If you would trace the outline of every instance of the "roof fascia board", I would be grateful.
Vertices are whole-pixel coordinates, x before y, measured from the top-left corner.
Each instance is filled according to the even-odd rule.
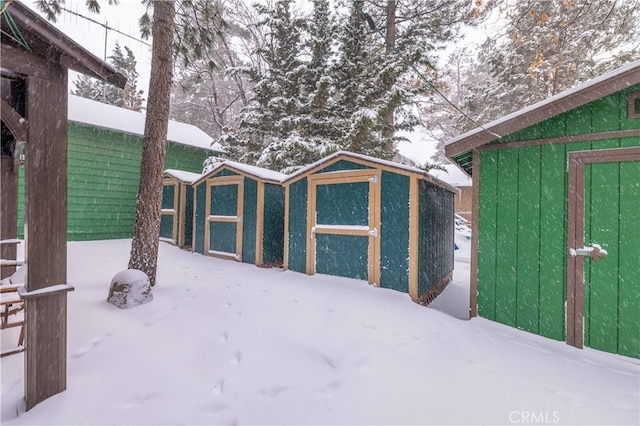
[[[575,91],[568,90],[564,96],[561,92],[552,102],[545,100],[506,116],[496,124],[489,124],[483,127],[494,133],[505,136],[516,132],[525,128],[584,105],[636,84],[640,83],[640,65],[626,71],[593,84],[588,84],[585,88]],[[493,135],[479,127],[469,132],[451,140],[445,147],[445,153],[448,158],[471,150],[496,139]]]
[[[53,26],[43,18],[36,14],[19,1],[15,0],[10,5],[8,10],[16,23],[23,30],[30,33],[57,50],[64,56],[66,56],[64,65],[74,70],[108,82],[120,88],[124,88],[126,81],[126,77],[108,64],[101,60]]]

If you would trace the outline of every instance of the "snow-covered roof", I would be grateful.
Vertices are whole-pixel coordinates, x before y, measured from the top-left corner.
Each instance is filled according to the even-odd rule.
[[[306,174],[314,169],[318,168],[325,164],[330,162],[339,157],[343,157],[367,162],[393,169],[419,175],[423,178],[437,185],[445,188],[455,193],[459,192],[457,188],[441,180],[422,169],[415,167],[377,158],[345,151],[339,151],[298,170],[286,178],[283,182],[291,181]]]
[[[145,113],[134,111],[103,103],[70,94],[68,98],[68,120],[75,122],[137,135],[144,137]],[[169,120],[167,140],[180,144],[216,152],[224,152],[224,148],[216,143],[212,145],[214,139],[196,126],[180,122]]]
[[[167,169],[164,173],[169,175],[183,182],[188,183],[192,183],[199,179],[203,175],[196,173],[173,169]]]
[[[445,170],[433,169],[430,170],[429,173],[434,176],[441,180],[450,184],[456,187],[468,187],[472,186],[472,179],[462,170],[458,166],[454,164],[446,164],[442,166]]]
[[[640,61],[636,61],[622,67],[569,89],[539,102],[465,133],[446,142],[445,150],[448,157],[463,153],[496,139],[494,134],[505,136],[560,114],[634,85],[640,83]]]
[[[205,178],[216,173],[224,167],[255,177],[262,180],[279,183],[289,176],[288,175],[278,172],[256,166],[249,165],[229,160],[223,160],[215,165],[210,171],[205,174],[200,176],[200,178]]]

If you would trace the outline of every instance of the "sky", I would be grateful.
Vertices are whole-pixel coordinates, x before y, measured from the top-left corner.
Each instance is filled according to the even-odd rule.
[[[323,275],[310,276],[277,268],[263,268],[188,252],[166,243],[160,243],[158,277],[151,302],[129,309],[120,309],[106,302],[111,279],[127,265],[131,239],[68,243],[68,280],[76,289],[68,294],[67,390],[24,412],[24,352],[0,358],[1,376],[0,421],[1,425],[140,425],[177,424],[258,425],[281,424],[311,425],[402,424],[559,424],[640,425],[640,369],[637,360],[593,350],[577,348],[480,318],[467,319],[469,306],[469,273],[468,250],[457,256],[453,281],[428,308],[412,302],[406,293],[369,286],[366,281]],[[1,331],[3,350],[16,345],[18,328]]]

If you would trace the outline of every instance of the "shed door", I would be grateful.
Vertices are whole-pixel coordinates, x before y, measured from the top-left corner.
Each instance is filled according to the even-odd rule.
[[[570,249],[568,265],[567,318],[567,342],[578,347],[586,346],[605,351],[640,358],[640,276],[638,267],[640,259],[640,147],[569,153],[569,239]]]
[[[242,254],[242,228],[243,202],[243,176],[226,176],[212,179],[207,182],[206,206],[207,206],[205,230],[205,247],[208,254],[234,258],[240,261]]]
[[[342,171],[309,176],[308,219],[308,227],[310,231],[307,244],[307,273],[312,274],[316,272],[320,273],[368,280],[369,283],[379,283],[380,229],[380,173],[376,170],[359,170],[355,171]]]
[[[179,185],[174,179],[165,179],[163,182],[163,187],[161,211],[160,233],[160,237],[171,241],[175,244],[177,243],[178,213]]]

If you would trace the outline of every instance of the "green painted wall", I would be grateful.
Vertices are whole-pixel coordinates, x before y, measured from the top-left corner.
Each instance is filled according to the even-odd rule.
[[[263,245],[263,263],[267,264],[278,263],[282,263],[283,259],[284,237],[284,189],[281,185],[265,184],[264,193],[264,212]]]
[[[288,269],[293,271],[306,273],[306,249],[307,227],[307,179],[305,178],[290,184],[289,195],[289,212],[288,229]]]
[[[184,243],[186,247],[191,247],[193,240],[193,226],[194,204],[194,191],[192,185],[184,185],[185,197],[185,214],[184,218],[185,222],[184,229]]]
[[[337,235],[321,234],[316,234],[316,272],[322,274],[332,275],[364,280],[368,280],[368,236],[362,236]]]
[[[174,206],[174,197],[176,192],[180,192],[177,185],[163,185],[161,208],[164,209],[172,209],[177,210],[178,206]],[[160,237],[162,238],[173,239],[173,215],[161,215],[160,232]]]
[[[131,238],[134,223],[136,198],[139,184],[139,175],[142,141],[142,137],[70,122],[68,128],[68,240],[93,240],[123,238]],[[206,158],[211,155],[209,151],[168,142],[165,167],[199,173]],[[24,173],[21,169],[20,178],[19,215],[18,234],[23,237],[24,199]]]
[[[478,233],[478,315],[537,334],[559,340],[565,339],[566,255],[568,248],[566,238],[567,206],[567,153],[573,151],[631,146],[640,146],[640,137],[620,139],[598,140],[584,142],[484,150],[480,154],[480,165]],[[504,138],[509,141],[527,140],[640,128],[640,119],[628,119],[627,114],[627,93],[640,90],[638,85],[557,116]],[[637,221],[630,230],[637,232]],[[639,308],[635,308],[635,315],[640,318]],[[589,282],[589,270],[584,281]]]
[[[205,253],[205,235],[206,213],[206,181],[202,181],[198,185],[194,186],[195,200],[195,227],[193,231],[194,239],[194,251],[203,254]]]
[[[380,235],[381,241],[380,252],[380,286],[408,293],[409,289],[408,276],[409,236],[409,193],[410,177],[383,171],[381,181],[381,230]]]
[[[251,178],[245,177],[244,182],[243,218],[242,222],[243,230],[242,255],[242,261],[245,263],[255,264],[256,257],[256,237],[257,215],[257,205],[258,201],[257,196],[257,181]]]

